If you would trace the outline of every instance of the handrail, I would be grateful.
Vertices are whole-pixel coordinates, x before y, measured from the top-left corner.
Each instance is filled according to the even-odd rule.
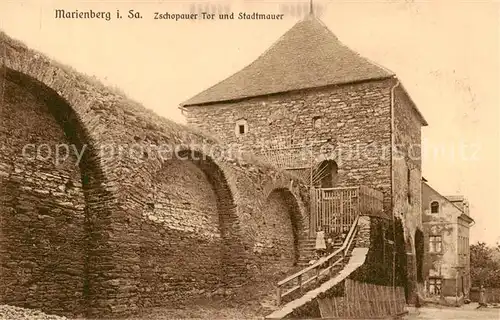
[[[345,190],[352,190],[361,188],[358,186],[352,186],[350,187],[337,187],[325,188],[321,188],[322,191],[328,191]]]
[[[341,247],[326,257],[318,259],[313,265],[309,266],[277,283],[277,304],[280,305],[282,298],[300,289],[306,284],[314,280],[319,281],[320,275],[330,272],[331,273],[332,268],[344,260],[349,249],[353,241],[359,218],[359,214],[354,221]],[[282,294],[282,287],[296,279],[298,280],[298,284]],[[315,275],[303,281],[302,277],[310,271],[316,270]],[[339,254],[343,252],[342,256],[332,263],[333,259]],[[321,271],[318,269],[328,263],[328,267],[324,270]]]

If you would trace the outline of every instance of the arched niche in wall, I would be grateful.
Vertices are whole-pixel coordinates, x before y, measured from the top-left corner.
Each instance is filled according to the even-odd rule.
[[[0,231],[2,235],[0,241],[1,252],[9,254],[0,255],[2,280],[0,291],[0,302],[50,311],[56,310],[60,314],[72,314],[85,312],[89,293],[88,288],[92,287],[94,295],[99,292],[100,284],[96,275],[90,278],[88,274],[98,274],[93,270],[99,266],[93,259],[97,247],[104,256],[99,262],[106,264],[110,254],[100,235],[108,226],[108,222],[102,221],[99,217],[109,216],[105,202],[109,194],[103,187],[105,181],[94,146],[88,135],[88,130],[80,120],[72,106],[53,89],[25,74],[3,67],[0,71],[0,89],[2,96],[0,118],[0,139],[2,143],[0,150],[0,172],[7,167],[0,180],[1,192],[6,201],[0,202]]]
[[[312,119],[312,127],[315,129],[321,129],[322,127],[322,117],[320,116],[314,116]]]
[[[263,220],[260,224],[259,231],[259,241],[261,241],[268,252],[263,255],[267,260],[262,262],[263,267],[282,271],[286,271],[298,262],[299,254],[298,248],[303,228],[303,223],[302,218],[297,200],[291,191],[286,188],[275,188],[268,196],[265,202]]]
[[[143,212],[152,223],[142,226],[145,241],[141,258],[141,282],[149,291],[144,290],[141,301],[157,301],[156,306],[162,305],[162,299],[169,294],[188,294],[195,288],[201,290],[212,290],[218,286],[225,287],[240,284],[241,279],[245,279],[244,250],[240,237],[240,231],[233,194],[222,169],[211,157],[194,150],[182,150],[164,162],[162,166],[154,175],[154,187],[148,200],[150,204]],[[159,278],[168,280],[157,282]]]

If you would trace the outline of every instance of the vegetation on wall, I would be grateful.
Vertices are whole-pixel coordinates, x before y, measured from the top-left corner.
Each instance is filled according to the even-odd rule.
[[[324,292],[322,292],[318,294],[318,298],[323,299],[323,298],[332,297],[339,297],[344,296],[345,290],[345,280],[344,280],[342,281],[341,281],[337,284],[331,288]]]
[[[388,242],[386,238],[386,230],[390,227],[389,222],[380,218],[371,218],[370,247],[364,264],[348,277],[353,280],[379,285],[392,285],[392,247]]]
[[[351,274],[350,279],[377,285],[392,286],[394,281],[394,286],[404,286],[406,294],[407,288],[407,266],[404,236],[401,220],[395,219],[395,230],[393,230],[392,221],[372,217],[372,225],[370,249],[367,256],[365,264]]]
[[[392,286],[394,281],[394,285],[404,287],[406,298],[408,293],[407,282],[407,263],[403,229],[401,220],[395,219],[395,234],[393,231],[392,222],[381,218],[371,217],[370,248],[364,264],[352,273],[348,278],[356,281],[385,286]],[[338,284],[320,295],[320,298],[344,295],[344,280]],[[393,242],[396,246],[394,255]],[[394,234],[397,240],[394,243]],[[393,256],[396,256],[394,261]]]
[[[396,217],[393,229],[393,221],[377,217],[370,217],[370,247],[364,264],[352,273],[348,278],[356,281],[384,286],[396,286],[404,288],[406,301],[408,301],[407,261],[405,241],[402,221]],[[314,299],[294,311],[288,318],[306,318],[319,317],[319,307],[316,299]],[[329,297],[342,297],[345,293],[345,281],[341,281],[336,285],[326,291],[319,294],[318,298],[323,299]]]
[[[296,308],[293,312],[289,314],[286,318],[291,319],[298,319],[317,318],[321,318],[321,315],[317,299],[313,299],[305,304],[299,308]]]

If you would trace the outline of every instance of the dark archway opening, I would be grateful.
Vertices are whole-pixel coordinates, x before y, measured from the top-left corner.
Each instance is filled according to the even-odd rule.
[[[395,285],[400,286],[404,288],[405,296],[406,301],[408,301],[410,292],[409,283],[408,265],[407,252],[407,243],[405,238],[403,224],[400,218],[395,218],[393,228],[394,228],[395,244],[395,262],[393,271],[395,278]]]
[[[333,188],[337,184],[338,178],[338,166],[336,162],[332,160],[324,160],[314,169],[312,178],[312,182],[315,187],[324,188]]]
[[[424,282],[423,268],[424,258],[424,247],[425,245],[424,240],[424,236],[423,232],[419,229],[417,229],[415,233],[415,242],[416,262],[417,282],[422,283]]]

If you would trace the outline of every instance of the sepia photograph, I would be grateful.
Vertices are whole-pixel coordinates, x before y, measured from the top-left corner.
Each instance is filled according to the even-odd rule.
[[[400,319],[411,320],[500,319],[500,1],[489,0],[0,0],[0,320],[183,319],[273,319]]]

